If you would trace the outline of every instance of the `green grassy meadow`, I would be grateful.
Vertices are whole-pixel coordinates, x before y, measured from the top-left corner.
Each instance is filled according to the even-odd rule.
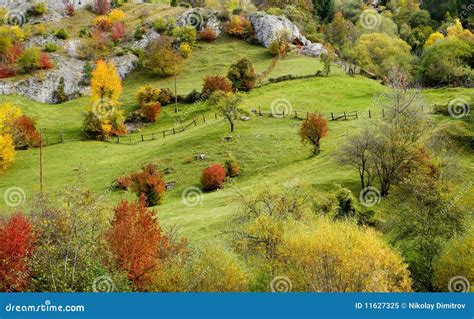
[[[155,208],[161,222],[168,227],[177,226],[180,233],[194,241],[205,240],[216,236],[225,228],[231,214],[239,209],[239,194],[250,196],[271,187],[280,188],[297,185],[319,193],[332,192],[338,184],[350,188],[356,195],[360,191],[356,172],[350,168],[339,165],[334,158],[336,151],[347,137],[360,127],[372,124],[366,116],[357,121],[345,121],[329,122],[329,136],[322,141],[322,154],[316,157],[310,157],[310,149],[301,144],[297,132],[301,121],[294,119],[252,115],[250,122],[238,121],[231,141],[223,140],[230,135],[229,126],[222,118],[214,119],[213,112],[206,103],[192,105],[179,105],[181,111],[177,116],[171,106],[165,107],[158,122],[131,136],[135,142],[141,133],[150,133],[172,128],[177,119],[183,117],[186,123],[198,116],[199,125],[177,135],[129,145],[110,142],[78,141],[44,147],[44,176],[46,192],[60,191],[65,184],[80,182],[98,194],[105,194],[111,207],[123,198],[136,198],[133,194],[121,191],[109,193],[108,188],[117,177],[137,171],[146,163],[155,162],[161,169],[172,168],[173,172],[165,177],[166,182],[176,181],[176,187],[166,193],[163,204]],[[326,115],[332,112],[357,111],[364,115],[369,109],[375,117],[380,114],[373,102],[375,96],[387,89],[377,82],[363,77],[349,77],[334,65],[330,76],[283,82],[264,86],[244,95],[243,107],[248,111],[260,108],[268,113],[275,99],[286,99],[292,111],[320,111]],[[244,55],[254,62],[258,73],[266,70],[272,59],[266,49],[223,37],[213,44],[200,44],[186,64],[178,79],[178,94],[185,94],[195,89],[200,90],[204,76],[214,74],[225,75],[229,66]],[[15,102],[26,114],[36,117],[39,124],[51,138],[64,132],[66,140],[79,137],[82,125],[82,113],[90,101],[87,96],[59,105],[44,105],[19,96],[0,96],[0,102]],[[241,164],[242,174],[230,182],[220,191],[204,194],[202,203],[194,207],[186,206],[182,200],[183,191],[189,187],[198,186],[202,169],[214,162],[222,163],[232,153]],[[39,188],[39,149],[18,152],[14,164],[0,178],[0,195],[13,186],[23,188],[27,196],[26,206],[30,204]],[[136,71],[125,80],[121,103],[126,113],[137,108],[134,95],[141,85],[147,84],[158,87],[173,87],[173,78],[161,79]],[[270,78],[287,74],[302,75],[314,74],[323,67],[318,59],[290,55],[271,72]],[[451,98],[461,96],[473,97],[471,89],[424,90],[424,96],[430,104],[447,104]],[[474,174],[473,154],[461,151],[461,162],[468,181]],[[460,200],[463,205],[472,205],[474,194],[470,192]],[[1,215],[13,213],[2,200],[0,204]],[[191,160],[199,152],[208,156],[205,161]],[[437,117],[437,122],[452,121],[447,117]],[[200,116],[204,114],[208,120],[204,124]],[[384,210],[383,204],[376,209]]]

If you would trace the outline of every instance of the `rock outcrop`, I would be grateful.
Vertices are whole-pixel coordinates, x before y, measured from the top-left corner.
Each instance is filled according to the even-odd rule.
[[[322,54],[327,54],[327,51],[321,43],[313,43],[303,36],[297,26],[293,24],[290,20],[285,17],[281,17],[267,14],[259,11],[249,15],[249,19],[254,27],[256,39],[266,47],[268,48],[272,42],[276,39],[278,32],[282,32],[283,30],[287,30],[289,34],[291,43],[297,43],[303,47],[300,51],[301,54],[313,57],[318,57]]]
[[[176,22],[178,26],[191,26],[195,28],[198,32],[203,30],[207,28],[212,29],[217,36],[221,35],[223,28],[222,24],[218,18],[218,12],[214,10],[207,9],[201,8],[194,8],[186,11],[182,14],[176,17]]]

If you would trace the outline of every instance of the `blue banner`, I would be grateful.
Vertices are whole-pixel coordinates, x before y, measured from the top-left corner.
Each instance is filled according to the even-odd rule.
[[[196,293],[70,293],[0,293],[0,319],[15,318],[116,318],[207,318],[273,318],[415,318],[472,319],[474,315],[473,295],[469,293],[253,293],[218,293],[212,294]]]

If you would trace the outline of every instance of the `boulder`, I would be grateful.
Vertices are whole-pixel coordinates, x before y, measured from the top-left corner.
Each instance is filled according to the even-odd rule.
[[[195,28],[198,32],[203,30],[207,28],[212,29],[217,36],[221,35],[223,27],[222,24],[218,18],[218,12],[214,10],[201,8],[194,8],[186,11],[182,14],[176,17],[176,22],[177,26],[191,26]]]
[[[258,41],[268,48],[275,39],[278,32],[280,32],[285,29],[289,31],[290,35],[290,40],[293,42],[297,41],[304,45],[310,44],[310,42],[302,35],[297,27],[290,20],[285,17],[276,16],[267,14],[264,12],[257,11],[249,15],[249,19],[253,26],[255,31],[255,35]]]
[[[301,52],[302,55],[313,57],[319,57],[323,54],[328,54],[327,50],[326,49],[322,44],[318,43],[310,43],[302,48],[300,52]]]
[[[139,58],[135,55],[130,53],[122,56],[117,56],[112,59],[112,61],[116,67],[118,73],[122,79],[123,79],[134,70],[135,70],[138,65],[139,61]]]
[[[153,30],[149,30],[144,36],[142,39],[134,42],[131,47],[134,48],[144,49],[155,40],[159,38],[160,36],[160,34]]]

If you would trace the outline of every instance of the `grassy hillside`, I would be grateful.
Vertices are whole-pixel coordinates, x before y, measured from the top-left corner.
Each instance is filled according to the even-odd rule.
[[[174,173],[165,176],[166,181],[177,181],[175,188],[167,193],[163,204],[156,208],[160,219],[166,225],[178,225],[181,233],[194,240],[201,240],[217,235],[225,226],[229,215],[239,208],[238,193],[252,195],[271,186],[302,185],[319,192],[330,192],[339,184],[352,189],[355,194],[359,193],[357,176],[351,168],[339,166],[334,159],[335,152],[348,135],[362,126],[369,125],[371,120],[346,121],[330,122],[330,134],[322,143],[322,155],[312,158],[309,149],[301,144],[297,132],[300,120],[253,116],[249,122],[238,122],[231,141],[225,141],[224,137],[229,136],[229,126],[221,119],[215,120],[207,103],[196,105],[180,105],[181,115],[175,115],[171,107],[165,108],[158,122],[144,129],[144,133],[170,129],[178,117],[185,113],[186,120],[205,113],[208,121],[175,136],[130,145],[111,143],[78,141],[46,147],[44,155],[46,191],[58,191],[65,184],[79,180],[95,192],[106,194],[111,206],[121,198],[136,198],[128,192],[108,193],[107,189],[116,177],[139,170],[142,165],[152,161],[158,163],[160,168],[174,168]],[[350,111],[370,111],[376,115],[380,114],[372,100],[386,89],[377,82],[363,77],[348,77],[335,67],[329,77],[290,81],[264,86],[244,95],[244,108],[248,110],[261,108],[268,112],[275,99],[286,99],[292,111],[320,111],[324,113]],[[200,89],[203,77],[210,74],[225,74],[230,64],[240,57],[247,56],[255,63],[258,72],[263,71],[271,63],[271,58],[263,48],[224,38],[212,44],[202,44],[187,63],[178,81],[180,95],[195,89]],[[39,125],[52,137],[64,132],[67,138],[78,136],[82,125],[82,112],[89,101],[88,96],[60,105],[44,105],[16,96],[1,96],[0,102],[9,101],[20,105],[25,112],[38,118]],[[242,175],[218,192],[205,194],[201,206],[187,207],[181,199],[183,191],[190,186],[198,186],[202,169],[211,163],[224,161],[230,153],[237,157],[242,167]],[[14,165],[0,178],[0,194],[13,185],[25,189],[29,203],[39,187],[39,149],[18,152]],[[160,79],[138,72],[131,75],[124,83],[123,108],[128,112],[136,107],[134,94],[138,87],[145,84],[161,87],[171,87],[173,79]],[[270,76],[275,77],[290,73],[296,75],[313,74],[322,67],[317,59],[291,56],[279,64]],[[464,89],[425,90],[424,94],[429,103],[445,104],[453,97],[470,95],[471,91]],[[468,177],[474,174],[472,154],[462,153],[462,160]],[[208,156],[205,161],[189,161],[198,152]],[[474,200],[474,195],[470,194],[461,200],[466,206]],[[0,205],[3,214],[11,213],[2,201]],[[135,141],[140,132],[132,136]],[[447,117],[439,121],[449,121]]]

